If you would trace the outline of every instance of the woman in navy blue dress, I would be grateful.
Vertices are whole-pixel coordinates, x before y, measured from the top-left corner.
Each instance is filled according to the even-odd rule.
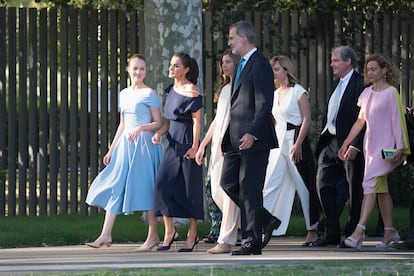
[[[184,247],[178,251],[183,252],[191,252],[199,239],[197,235],[197,220],[204,218],[203,204],[203,190],[202,167],[195,162],[195,156],[199,145],[201,122],[202,97],[196,85],[199,71],[197,62],[187,54],[182,52],[174,54],[171,60],[169,70],[169,77],[174,79],[174,84],[166,89],[167,93],[164,110],[164,125],[153,137],[153,142],[158,144],[160,136],[167,132],[166,145],[157,176],[155,186],[154,212],[156,216],[163,216],[165,231],[163,245],[158,247],[157,251],[169,250],[172,243],[179,239],[174,227],[173,217],[184,218],[189,218],[190,222],[186,240]]]

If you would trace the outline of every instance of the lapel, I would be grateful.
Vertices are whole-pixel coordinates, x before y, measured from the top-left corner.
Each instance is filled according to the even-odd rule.
[[[342,107],[347,105],[345,104],[349,99],[350,97],[347,95],[350,93],[348,92],[353,90],[353,85],[355,84],[355,80],[354,80],[356,76],[354,71],[351,76],[345,89],[342,95],[341,101],[338,109],[338,113],[339,115],[341,111]],[[338,84],[339,80],[339,78],[336,83]]]
[[[240,89],[239,89],[241,84],[244,80],[246,75],[248,75],[251,70],[255,59],[258,53],[258,50],[256,50],[250,57],[244,66],[244,67],[240,75],[237,83],[235,84],[231,93],[232,97],[232,103],[236,97],[237,98]],[[233,80],[235,76],[236,75],[234,75]]]

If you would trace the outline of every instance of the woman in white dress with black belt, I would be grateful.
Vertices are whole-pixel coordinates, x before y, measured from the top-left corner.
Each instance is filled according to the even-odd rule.
[[[224,158],[221,149],[221,145],[224,134],[228,126],[230,118],[231,88],[232,78],[237,67],[240,57],[232,53],[231,50],[226,50],[223,54],[220,65],[222,81],[218,100],[216,114],[203,140],[200,144],[196,157],[196,162],[201,166],[206,147],[211,140],[211,153],[208,171],[211,183],[211,192],[213,200],[222,212],[222,219],[219,236],[217,240],[217,245],[206,252],[213,254],[222,254],[229,253],[232,245],[236,245],[238,229],[240,225],[240,209],[227,195],[220,186],[220,180],[222,171],[222,167]]]
[[[281,225],[272,234],[277,236],[285,234],[289,223],[295,194],[296,191],[299,196],[308,232],[304,246],[309,246],[319,237],[316,231],[319,218],[319,199],[316,191],[315,176],[315,168],[313,156],[307,136],[311,123],[311,113],[308,92],[299,84],[294,72],[294,67],[287,56],[274,56],[270,62],[273,69],[276,88],[272,113],[276,121],[276,131],[280,148],[272,149],[270,153],[263,192],[264,200],[264,207],[275,216],[281,220]]]

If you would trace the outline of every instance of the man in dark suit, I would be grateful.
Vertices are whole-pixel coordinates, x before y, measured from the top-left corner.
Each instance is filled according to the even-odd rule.
[[[278,146],[274,125],[274,121],[271,111],[273,103],[274,86],[272,69],[268,61],[257,50],[255,46],[255,34],[252,24],[243,20],[230,26],[228,44],[234,53],[241,56],[240,65],[233,79],[230,115],[230,122],[222,141],[222,150],[224,154],[224,160],[222,172],[221,185],[223,189],[234,202],[241,208],[241,229],[244,242],[240,250],[232,251],[231,255],[240,255],[261,254],[261,250],[270,240],[273,229],[280,225],[280,221],[269,213],[263,206],[263,197],[262,192],[270,149]],[[262,242],[262,232],[265,236]]]
[[[344,140],[346,138],[359,114],[359,108],[357,105],[358,98],[365,86],[363,76],[355,71],[357,64],[356,56],[354,50],[348,46],[340,46],[332,50],[331,55],[331,65],[334,75],[340,79],[335,82],[335,89],[330,97],[322,123],[322,131],[315,151],[318,162],[317,177],[316,175],[317,187],[326,219],[326,227],[324,236],[312,244],[318,246],[339,245],[341,234],[339,220],[340,214],[337,209],[337,184],[348,185],[347,189],[342,189],[349,192],[350,217],[345,229],[345,233],[347,236],[353,232],[359,220],[363,195],[362,184],[364,165],[362,146],[364,131],[351,143],[352,155],[347,161],[341,161],[338,157],[338,151]]]

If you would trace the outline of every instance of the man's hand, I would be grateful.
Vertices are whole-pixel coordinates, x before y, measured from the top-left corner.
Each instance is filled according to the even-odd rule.
[[[248,133],[245,133],[242,138],[239,140],[241,144],[239,146],[239,150],[245,150],[251,148],[253,145],[255,140],[254,136]]]

